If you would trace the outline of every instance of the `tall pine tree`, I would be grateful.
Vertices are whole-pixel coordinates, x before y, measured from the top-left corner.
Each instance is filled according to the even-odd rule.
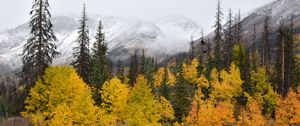
[[[90,78],[91,84],[92,84],[98,88],[101,88],[105,81],[109,80],[110,78],[110,71],[106,56],[107,50],[108,50],[107,45],[105,41],[105,35],[103,32],[103,27],[101,22],[100,20],[99,24],[95,38],[96,40],[94,44],[93,45],[92,50],[91,65]]]
[[[83,8],[82,17],[80,21],[80,27],[78,33],[79,35],[77,40],[78,46],[72,49],[74,50],[73,55],[75,59],[76,60],[70,64],[76,68],[77,72],[82,79],[87,83],[89,83],[89,78],[90,64],[89,39],[89,31],[87,25],[87,21],[86,8],[84,3]]]
[[[267,75],[270,75],[270,70],[269,72],[270,64],[270,36],[271,32],[270,25],[270,17],[268,16],[266,16],[264,22],[264,28],[261,38],[262,36],[262,49],[261,53],[262,59],[262,66],[264,66],[267,71]]]
[[[51,22],[51,15],[49,9],[49,5],[48,0],[34,0],[32,8],[32,10],[30,13],[31,17],[29,25],[31,29],[29,38],[24,46],[23,52],[23,56],[22,60],[23,62],[23,66],[21,75],[23,79],[24,83],[29,84],[27,85],[32,86],[35,81],[43,76],[46,69],[48,67],[51,65],[53,59],[60,53],[56,51],[56,46],[54,42],[57,40],[53,32],[53,26]]]
[[[128,73],[129,79],[129,84],[132,86],[134,86],[135,82],[136,84],[136,79],[139,73],[139,69],[138,56],[138,50],[135,50],[134,55],[131,56],[130,64],[129,75]]]
[[[216,68],[220,71],[222,68],[222,59],[221,52],[222,36],[222,23],[221,25],[223,13],[222,14],[221,9],[220,0],[218,0],[217,6],[216,21],[214,26],[215,28],[215,32],[214,30],[215,35],[213,39],[214,45],[215,43],[214,52],[214,64]]]

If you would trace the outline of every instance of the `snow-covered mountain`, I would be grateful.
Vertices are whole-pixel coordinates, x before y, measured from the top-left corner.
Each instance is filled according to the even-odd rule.
[[[167,57],[166,56],[175,54],[181,52],[187,51],[191,35],[196,34],[199,29],[198,25],[192,20],[182,16],[169,16],[152,22],[143,20],[138,18],[128,17],[127,18],[121,17],[99,16],[90,16],[88,21],[89,31],[90,29],[91,45],[95,41],[94,38],[97,26],[100,20],[103,22],[106,39],[109,48],[109,52],[108,54],[110,59],[115,62],[119,59],[124,60],[128,59],[135,49],[144,49],[148,55],[157,57],[160,61]],[[12,70],[22,67],[21,58],[20,54],[22,54],[23,46],[26,42],[29,35],[29,31],[28,24],[26,23],[15,28],[0,32],[0,71],[3,71],[4,66],[7,70]],[[58,40],[56,44],[61,55],[54,60],[54,65],[61,65],[70,63],[73,59],[72,54],[72,49],[77,45],[76,40],[77,36],[78,22],[79,18],[75,16],[57,16],[53,18],[54,31]]]
[[[300,0],[274,0],[274,1],[268,4],[256,9],[252,12],[251,12],[244,18],[243,22],[243,26],[245,31],[246,37],[250,37],[253,33],[253,28],[255,23],[257,27],[257,33],[260,33],[263,29],[263,25],[265,17],[268,16],[270,17],[270,24],[273,31],[277,29],[281,20],[282,20],[287,24],[288,24],[292,15],[294,16],[294,23],[295,27],[300,27]]]

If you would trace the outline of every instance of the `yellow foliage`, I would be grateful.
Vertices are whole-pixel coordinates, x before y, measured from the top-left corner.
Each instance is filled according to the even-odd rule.
[[[160,87],[163,81],[163,76],[165,72],[163,71],[165,71],[164,68],[159,68],[159,69],[155,75],[154,76],[154,83],[156,87]]]
[[[160,122],[162,122],[162,123],[167,125],[167,123],[171,122],[176,119],[175,118],[174,113],[175,115],[175,113],[172,107],[172,106],[169,101],[162,96],[160,98],[159,104],[160,102],[161,107],[160,112],[162,119]]]
[[[195,58],[194,61],[193,59],[190,65],[185,64],[184,63],[182,67],[183,69],[183,75],[186,80],[191,84],[196,84],[197,82],[198,74],[197,70],[199,63]]]
[[[262,114],[260,103],[252,99],[253,100],[249,100],[247,106],[243,109],[241,111],[239,117],[238,125],[241,126],[264,126],[266,123],[266,121]]]
[[[165,68],[159,68],[159,70],[157,72],[154,76],[154,83],[156,87],[160,87],[162,85],[164,77],[165,72]],[[167,68],[167,73],[168,71],[167,75],[168,75],[166,84],[169,85],[173,86],[176,82],[176,78],[174,74]]]
[[[232,64],[230,68],[229,72],[227,72],[223,70],[220,75],[220,81],[218,78],[218,74],[216,70],[214,69],[211,74],[211,84],[213,89],[211,93],[211,97],[213,98],[220,99],[231,99],[238,96],[242,93],[242,84],[243,82],[240,77],[240,72],[238,68],[233,64]]]
[[[205,104],[201,105],[200,106],[196,116],[190,116],[191,118],[189,119],[191,119],[188,123],[188,125],[195,126],[219,126],[228,125],[232,125],[235,123],[234,112],[234,106],[229,102],[222,102],[216,105],[212,104],[214,103],[210,101],[207,101]]]
[[[76,125],[97,125],[99,120],[97,116],[99,110],[94,104],[90,90],[84,82],[78,76],[73,68],[65,67],[53,67],[46,70],[44,77],[43,75],[44,83],[40,80],[36,83],[35,87],[30,90],[29,96],[26,100],[26,105],[25,107],[26,111],[22,113],[23,116],[30,119],[34,125]]]
[[[297,99],[297,94],[291,90],[288,94],[286,98],[285,99],[281,98],[278,101],[277,106],[275,112],[276,110],[275,117],[276,121],[276,125],[286,126],[291,125],[300,125],[300,102],[298,98]]]
[[[101,108],[102,108],[107,112],[105,113],[110,114],[119,119],[116,120],[121,120],[121,114],[123,111],[127,103],[128,93],[129,95],[129,90],[124,83],[123,85],[122,83],[118,78],[114,78],[109,81],[105,82],[102,88],[101,95],[102,102],[101,104]]]
[[[128,105],[125,108],[124,116],[125,118],[124,123],[130,125],[141,126],[145,126],[149,125],[153,126],[157,126],[161,125],[158,121],[162,119],[161,114],[161,107],[158,100],[156,100],[151,90],[147,84],[147,80],[142,76],[139,76],[135,85],[131,91],[129,95],[128,101]]]

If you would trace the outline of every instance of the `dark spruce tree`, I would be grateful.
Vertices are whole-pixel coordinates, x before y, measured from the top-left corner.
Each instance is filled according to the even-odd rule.
[[[48,0],[34,0],[32,8],[32,10],[30,13],[31,17],[29,25],[31,29],[29,38],[24,46],[22,57],[23,66],[21,74],[23,80],[28,86],[29,87],[33,86],[34,82],[39,78],[43,75],[47,67],[49,67],[56,56],[60,54],[56,50],[57,46],[56,48],[55,41],[57,40],[53,32],[53,26],[51,22],[51,15],[49,9],[49,5]]]
[[[98,89],[100,89],[105,81],[109,80],[111,76],[108,62],[107,61],[106,54],[108,49],[105,40],[105,36],[103,32],[103,26],[100,20],[99,24],[95,38],[96,41],[94,43],[92,49],[91,63],[90,76],[90,83]]]
[[[191,100],[192,92],[193,92],[189,86],[189,85],[186,80],[185,80],[183,76],[182,67],[180,67],[179,74],[176,78],[177,78],[177,81],[174,87],[172,99],[172,104],[175,112],[175,116],[176,116],[178,122],[180,122],[180,123],[184,121],[184,117],[185,117],[188,115],[189,109],[191,105]]]
[[[90,63],[89,44],[89,31],[87,25],[87,21],[86,8],[84,3],[83,8],[82,17],[80,21],[80,27],[78,33],[79,35],[77,39],[78,46],[72,49],[74,50],[73,55],[75,59],[71,64],[75,68],[76,68],[78,75],[87,83],[89,83],[89,79]]]
[[[129,75],[128,79],[129,77],[129,84],[132,86],[134,86],[135,82],[136,84],[136,79],[139,73],[139,69],[138,56],[138,50],[135,50],[134,55],[131,56],[130,63],[130,67],[128,77]]]
[[[219,72],[222,68],[222,60],[221,51],[222,35],[222,23],[221,25],[223,13],[222,14],[221,9],[220,0],[218,0],[217,6],[216,21],[214,26],[215,28],[214,34],[215,33],[213,40],[214,44],[215,44],[214,47],[214,64],[215,66],[218,70]]]
[[[125,81],[124,68],[124,67],[120,59],[119,59],[117,63],[117,68],[116,75],[123,83]]]
[[[226,68],[228,69],[230,67],[232,60],[232,54],[234,42],[233,41],[234,36],[233,33],[234,33],[233,30],[232,12],[230,8],[229,10],[228,19],[227,18],[226,29],[224,30],[225,32],[224,31],[225,35],[225,42],[226,52],[225,50],[226,56],[225,58],[226,62]]]
[[[270,68],[270,41],[271,41],[270,38],[271,33],[270,22],[270,17],[268,16],[266,16],[264,22],[264,29],[261,37],[262,41],[262,49],[261,53],[262,65],[266,70],[267,75],[269,76],[270,74],[269,68]]]

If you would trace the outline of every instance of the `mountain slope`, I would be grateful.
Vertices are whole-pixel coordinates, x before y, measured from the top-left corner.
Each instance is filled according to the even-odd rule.
[[[94,37],[99,20],[103,21],[105,35],[109,50],[108,57],[114,62],[120,59],[126,61],[135,49],[145,49],[147,54],[148,55],[157,57],[160,61],[169,56],[181,52],[187,51],[189,43],[189,36],[199,29],[198,25],[190,19],[180,16],[176,16],[163,18],[156,22],[151,22],[136,18],[127,18],[104,16],[89,16],[88,25],[90,29],[91,46],[94,41]],[[29,31],[28,24],[26,23],[15,28],[0,32],[0,71],[6,70],[6,71],[18,69],[22,66],[21,58],[20,54],[22,54],[23,46],[26,42],[29,35]],[[71,16],[58,16],[53,18],[54,31],[58,39],[57,43],[58,50],[62,54],[54,60],[54,65],[59,65],[68,64],[73,60],[72,53],[72,49],[77,45],[76,41],[78,24],[78,18]],[[165,30],[167,29],[172,31],[176,31],[176,33],[171,33]]]

